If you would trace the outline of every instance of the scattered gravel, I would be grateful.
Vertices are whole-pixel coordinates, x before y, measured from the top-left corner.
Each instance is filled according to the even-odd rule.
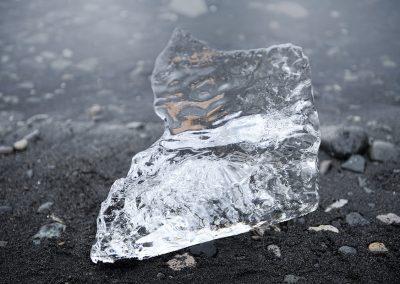
[[[337,250],[343,255],[354,255],[358,252],[357,251],[355,248],[348,246],[342,246]]]
[[[358,173],[362,173],[366,170],[365,169],[366,162],[363,156],[359,155],[352,155],[350,158],[341,165],[341,168],[347,170],[352,171]]]
[[[378,215],[376,218],[382,222],[389,225],[396,224],[400,224],[400,217],[397,215],[393,213],[387,213],[389,214]]]
[[[328,231],[336,233],[339,233],[339,230],[335,227],[331,225],[320,225],[316,227],[309,227],[308,230],[313,231],[319,232],[320,231]]]
[[[359,176],[358,179],[358,185],[368,194],[375,192],[370,188],[368,187],[367,183],[367,179],[364,177]]]
[[[376,161],[395,161],[398,159],[399,153],[398,149],[392,143],[384,141],[379,140],[375,140],[370,147],[369,152],[369,156],[371,160]]]
[[[340,199],[334,202],[325,209],[325,212],[329,212],[333,210],[333,209],[337,209],[342,207],[348,203],[348,200],[346,199]]]
[[[196,261],[194,258],[194,257],[187,253],[185,253],[181,255],[178,254],[174,256],[174,258],[168,261],[167,264],[169,267],[170,268],[175,271],[179,271],[186,268],[192,268],[196,266]]]
[[[367,150],[368,146],[368,136],[366,132],[362,128],[354,126],[328,126],[326,127],[321,127],[321,134],[322,138],[321,145],[321,149],[330,155],[337,158],[341,158],[341,159],[350,157],[353,154],[361,154]]]
[[[15,142],[13,146],[15,150],[20,151],[22,151],[26,149],[28,145],[28,140],[24,138],[20,140],[16,142]]]
[[[371,223],[366,219],[363,216],[357,212],[352,212],[348,214],[347,213],[345,220],[346,218],[346,223],[350,225],[351,226],[363,226],[368,225]]]
[[[328,173],[328,172],[331,168],[332,164],[332,160],[325,160],[320,163],[320,165],[319,170],[321,175],[324,175]]]
[[[42,213],[46,211],[49,211],[52,206],[54,203],[49,201],[47,202],[46,202],[40,205],[37,211],[38,213]]]
[[[144,123],[140,122],[132,121],[134,122],[127,123],[126,126],[127,128],[132,129],[142,129],[144,127]]]
[[[282,255],[279,246],[272,244],[267,246],[267,250],[273,254],[278,258],[281,258]]]
[[[380,242],[374,242],[370,244],[369,244],[368,248],[370,252],[378,254],[380,253],[384,253],[388,252],[388,250],[384,244]]]
[[[88,112],[92,120],[96,121],[102,118],[103,107],[97,104],[93,104],[88,110]]]

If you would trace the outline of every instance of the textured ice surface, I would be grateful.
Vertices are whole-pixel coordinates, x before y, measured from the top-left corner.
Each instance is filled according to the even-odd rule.
[[[180,30],[175,30],[167,46],[157,58],[152,76],[152,87],[154,92],[156,113],[165,121],[166,129],[161,138],[146,150],[135,155],[127,177],[117,180],[113,185],[107,198],[102,204],[98,220],[98,229],[95,243],[92,248],[91,257],[93,261],[111,262],[124,258],[148,258],[219,238],[240,234],[264,223],[271,224],[297,217],[313,211],[318,205],[317,180],[317,153],[320,142],[318,117],[313,102],[309,63],[301,48],[290,44],[278,45],[267,48],[242,51],[221,51],[213,49],[203,42]]]

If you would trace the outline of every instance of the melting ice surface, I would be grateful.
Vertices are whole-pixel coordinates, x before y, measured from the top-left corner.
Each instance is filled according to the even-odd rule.
[[[155,97],[155,111],[165,122],[166,128],[162,137],[146,150],[135,155],[127,177],[117,180],[113,185],[107,198],[102,204],[97,223],[97,236],[90,255],[94,262],[113,262],[118,259],[131,258],[144,259],[212,240],[246,232],[259,225],[277,223],[309,213],[316,209],[318,203],[317,164],[317,154],[320,142],[318,117],[313,102],[309,63],[301,48],[290,44],[286,44],[245,51],[220,51],[211,48],[205,43],[180,30],[175,30],[167,46],[157,58],[152,76],[152,86]]]

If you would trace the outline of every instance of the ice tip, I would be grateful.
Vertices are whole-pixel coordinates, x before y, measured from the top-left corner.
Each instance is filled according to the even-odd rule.
[[[189,34],[190,33],[185,30],[179,27],[175,27],[172,33],[172,34],[171,38],[176,37],[184,36]]]
[[[175,27],[174,30],[173,30],[169,40],[169,44],[168,45],[175,42],[179,42],[186,39],[192,39],[193,37],[190,32],[187,31],[179,27]]]

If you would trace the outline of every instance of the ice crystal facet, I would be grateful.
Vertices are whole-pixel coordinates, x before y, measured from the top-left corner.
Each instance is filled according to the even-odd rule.
[[[317,154],[320,142],[318,117],[313,102],[309,61],[300,48],[291,44],[276,45],[268,48],[240,51],[221,51],[211,48],[205,43],[180,30],[175,30],[167,46],[157,58],[152,76],[152,86],[155,97],[155,111],[165,122],[166,128],[162,137],[146,150],[135,155],[127,177],[117,180],[113,185],[107,198],[102,204],[98,220],[96,241],[92,248],[91,257],[94,262],[111,262],[124,258],[148,258],[212,240],[242,233],[262,224],[273,224],[303,215],[315,210],[318,203],[317,164]]]

